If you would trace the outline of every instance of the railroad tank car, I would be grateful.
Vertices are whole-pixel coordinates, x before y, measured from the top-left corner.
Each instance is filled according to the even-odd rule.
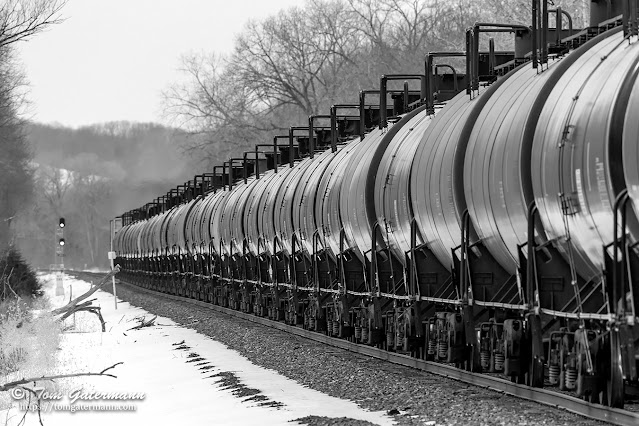
[[[481,22],[466,31],[466,51],[428,53],[424,74],[382,75],[379,88],[360,92],[359,104],[333,105],[329,115],[310,116],[308,127],[291,127],[287,135],[276,136],[267,151],[264,144],[196,178],[148,204],[123,215],[124,227],[114,236],[114,248],[125,279],[143,287],[213,303],[360,343],[478,372],[499,373],[530,386],[557,386],[587,400],[617,407],[624,406],[624,387],[638,385],[639,331],[636,327],[639,296],[639,119],[639,20],[637,0],[594,1],[590,27],[573,29],[569,14],[559,8],[549,11],[547,1],[532,0],[532,27]],[[479,49],[482,33],[513,32],[514,52]],[[466,59],[465,74],[440,61],[451,57]],[[555,17],[555,28],[548,25],[550,15]]]

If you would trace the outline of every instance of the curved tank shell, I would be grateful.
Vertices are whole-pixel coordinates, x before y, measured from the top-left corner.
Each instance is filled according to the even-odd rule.
[[[444,267],[450,270],[453,262],[452,251],[461,243],[461,219],[466,206],[463,184],[463,166],[470,131],[477,116],[491,95],[509,77],[504,77],[472,99],[464,92],[457,94],[432,120],[418,147],[411,167],[410,192],[411,201],[419,231],[424,242]],[[477,236],[471,233],[471,240],[476,241]]]
[[[603,265],[603,246],[610,243],[613,238],[613,215],[612,206],[616,197],[614,181],[614,164],[611,160],[610,152],[620,151],[621,147],[610,146],[611,112],[619,93],[619,89],[639,58],[639,46],[624,42],[622,34],[618,31],[613,34],[608,33],[591,41],[594,45],[567,70],[552,90],[541,113],[536,130],[533,148],[533,163],[539,166],[538,172],[533,170],[533,184],[535,200],[539,209],[540,216],[549,238],[556,242],[567,259],[574,262],[574,274],[580,274],[585,280],[599,279]],[[630,232],[636,237],[636,229]]]
[[[566,67],[561,67],[574,59],[577,53],[558,61],[550,61],[546,70],[540,73],[528,64],[524,64],[514,71],[512,76],[499,87],[486,103],[476,121],[470,136],[464,163],[464,191],[469,214],[478,237],[503,268],[511,274],[516,273],[518,262],[517,246],[527,242],[528,205],[534,200],[530,176],[531,170],[530,160],[535,126],[539,110],[543,105],[547,88],[552,87]]]
[[[242,210],[246,199],[245,196],[251,185],[241,182],[235,184],[227,197],[222,210],[218,224],[219,228],[219,232],[222,239],[222,252],[228,255],[242,254],[243,235],[237,235],[233,222],[236,216],[238,209]]]
[[[244,225],[244,219],[248,202],[251,198],[251,194],[255,191],[256,186],[259,182],[253,177],[248,179],[246,184],[240,195],[240,200],[233,204],[232,215],[230,218],[230,224],[231,238],[236,242],[238,250],[242,253],[244,253],[246,249],[248,252],[248,246],[245,247],[245,243],[248,243]]]
[[[272,200],[273,222],[273,228],[283,251],[288,254],[292,253],[292,238],[295,231],[293,223],[293,201],[295,192],[302,179],[305,172],[313,163],[313,159],[306,158],[294,166],[282,182],[275,196]]]
[[[340,187],[340,211],[345,237],[345,248],[352,248],[357,257],[363,261],[365,256],[370,257],[372,224],[369,216],[371,209],[374,217],[374,205],[371,205],[372,200],[366,198],[366,185],[373,158],[381,145],[386,133],[376,128],[364,138],[350,154],[348,163]]]
[[[410,180],[411,168],[416,151],[432,120],[423,108],[401,127],[385,151],[380,163],[375,180],[375,209],[378,222],[383,225],[381,229],[384,238],[397,259],[406,267],[406,260],[405,253],[411,249],[411,225],[414,215],[409,195],[410,191]],[[418,231],[416,245],[421,245],[423,241]]]
[[[213,219],[214,207],[221,202],[219,201],[225,197],[225,191],[217,191],[206,196],[201,211],[201,217],[199,223],[199,229],[198,233],[205,246],[207,246],[207,252],[215,252],[220,247],[216,247],[212,240],[211,227],[212,221]]]
[[[261,202],[266,196],[268,189],[276,179],[277,174],[272,171],[267,171],[267,173],[261,174],[255,185],[254,189],[247,200],[244,217],[244,226],[249,250],[252,255],[259,255],[264,251],[264,247],[261,232],[260,234],[259,223],[261,218],[259,212],[259,207]]]
[[[340,213],[340,198],[341,186],[344,176],[348,171],[351,156],[361,142],[361,139],[357,138],[340,149],[334,156],[333,160],[328,164],[327,169],[323,175],[317,190],[317,198],[315,204],[317,222],[323,241],[323,245],[335,256],[340,253],[340,236],[343,225]]]
[[[280,210],[275,208],[276,203],[276,199],[281,188],[289,178],[290,175],[295,172],[296,167],[289,167],[279,168],[278,171],[272,179],[271,183],[267,188],[265,194],[261,197],[258,209],[258,227],[260,235],[263,239],[264,243],[264,252],[275,254],[281,250],[281,246],[274,247],[276,234],[275,222],[279,219]]]
[[[629,79],[628,86],[630,86],[624,122],[622,138],[623,138],[623,165],[625,181],[635,214],[635,216],[639,216],[639,167],[636,166],[639,164],[639,121],[637,118],[637,111],[639,111],[639,66],[635,66],[628,78]]]
[[[211,238],[210,247],[213,252],[221,256],[228,253],[224,251],[222,244],[223,234],[221,227],[221,218],[223,214],[226,203],[233,191],[222,190],[217,192],[219,196],[214,204],[213,202],[210,209],[210,215],[209,227]]]
[[[309,254],[313,254],[313,239],[317,228],[314,209],[317,196],[318,187],[323,175],[335,157],[336,153],[333,153],[330,149],[315,156],[314,160],[304,172],[296,189],[292,200],[293,204],[293,225],[301,241],[302,248]]]

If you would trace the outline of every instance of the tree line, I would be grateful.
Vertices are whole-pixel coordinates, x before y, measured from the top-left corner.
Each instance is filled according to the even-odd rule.
[[[25,77],[16,63],[15,48],[17,43],[26,41],[51,25],[61,22],[60,12],[65,4],[65,0],[4,0],[0,5],[0,252],[4,252],[9,241],[11,224],[18,212],[28,204],[34,191],[33,171],[30,165],[31,151],[24,133],[25,123],[19,112],[25,103]]]
[[[110,236],[110,220],[128,210],[135,208],[174,187],[177,182],[183,182],[193,177],[194,164],[184,158],[178,148],[186,137],[184,133],[158,124],[148,123],[110,122],[75,129],[64,127],[32,123],[27,126],[27,139],[34,150],[34,177],[35,188],[29,209],[22,211],[14,225],[14,240],[31,264],[41,267],[56,263],[64,263],[65,267],[78,268],[107,267]],[[55,257],[56,229],[60,217],[66,218],[64,259]]]
[[[518,0],[307,0],[303,6],[289,8],[262,20],[250,21],[237,35],[233,51],[228,56],[212,52],[187,55],[182,58],[182,71],[186,77],[185,82],[173,84],[164,93],[166,115],[192,135],[185,148],[194,156],[207,158],[210,164],[218,164],[258,143],[263,143],[287,128],[307,122],[308,115],[326,113],[332,104],[353,103],[360,90],[378,87],[381,74],[404,73],[424,73],[424,55],[430,51],[464,51],[464,30],[476,22],[516,23],[531,25],[530,1]],[[576,28],[583,26],[588,4],[581,0],[564,0],[555,3],[571,13]],[[500,38],[498,48],[512,50],[512,39]]]

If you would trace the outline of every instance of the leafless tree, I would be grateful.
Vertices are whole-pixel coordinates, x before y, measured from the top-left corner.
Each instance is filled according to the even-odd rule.
[[[0,5],[0,208],[0,246],[4,246],[9,239],[11,221],[19,210],[25,206],[30,199],[33,191],[33,171],[29,164],[31,153],[24,134],[24,123],[20,115],[20,110],[24,104],[24,80],[22,75],[17,69],[12,60],[12,45],[19,41],[23,41],[42,31],[51,25],[61,22],[60,12],[67,0],[3,0]]]
[[[4,0],[0,6],[0,48],[19,41],[27,40],[34,35],[41,32],[51,25],[61,23],[63,20],[61,16],[62,9],[66,3],[66,0]]]
[[[358,45],[354,41],[352,27],[348,22],[350,14],[343,14],[338,2],[321,2],[319,0],[309,4],[306,8],[292,8],[262,21],[251,21],[237,39],[235,51],[230,63],[236,74],[248,90],[247,94],[256,105],[261,105],[267,110],[272,110],[288,105],[294,106],[307,114],[317,113],[319,107],[326,103],[326,97],[332,97],[346,68],[354,63],[352,55]]]
[[[237,36],[234,51],[229,57],[200,54],[183,58],[186,83],[176,84],[165,93],[166,113],[194,135],[187,149],[194,156],[202,155],[209,159],[221,159],[243,147],[260,142],[280,129],[303,122],[307,115],[326,111],[331,103],[353,102],[359,89],[377,87],[381,74],[398,73],[423,73],[425,53],[435,50],[464,50],[464,30],[476,22],[507,22],[528,24],[530,20],[529,4],[522,0],[486,0],[480,3],[469,0],[307,0],[302,7],[293,7],[262,20],[249,22]],[[497,35],[498,49],[512,50],[513,36]],[[561,0],[563,8],[580,12],[583,0]],[[480,43],[488,43],[488,36],[483,35]],[[574,25],[579,26],[581,21],[577,18]]]

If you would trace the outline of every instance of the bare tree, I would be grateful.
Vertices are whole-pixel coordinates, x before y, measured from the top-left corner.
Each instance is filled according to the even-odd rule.
[[[89,264],[94,265],[98,264],[98,254],[101,244],[100,236],[108,235],[108,218],[104,211],[107,203],[110,201],[112,186],[111,182],[103,177],[89,174],[73,172],[73,184],[72,205],[75,206],[76,212],[75,216],[81,219],[84,230],[84,236],[86,239],[86,244],[81,244],[88,249],[88,255]]]
[[[294,106],[306,114],[317,113],[320,107],[326,107],[327,97],[333,97],[340,80],[346,73],[345,69],[354,63],[352,55],[357,46],[349,20],[349,14],[343,13],[337,2],[321,2],[319,0],[309,4],[306,8],[292,8],[260,22],[253,21],[248,24],[243,33],[238,36],[235,51],[231,61],[231,65],[248,90],[247,94],[255,104],[261,105],[269,111],[287,105]]]
[[[20,89],[23,84],[23,78],[21,74],[15,71],[10,50],[0,47],[0,203],[0,245],[3,246],[9,239],[9,230],[11,223],[19,210],[23,208],[30,200],[33,189],[33,171],[30,165],[31,153],[23,129],[23,122],[18,114],[18,110],[22,104],[23,100]]]
[[[192,54],[181,57],[182,71],[187,81],[174,84],[163,93],[165,115],[176,124],[191,134],[184,148],[188,153],[203,157],[212,162],[224,158],[224,154],[231,154],[232,147],[246,147],[262,133],[272,130],[272,125],[261,119],[265,116],[252,104],[245,92],[246,88],[240,84],[231,71],[226,58],[213,54]]]
[[[324,110],[333,102],[352,98],[359,88],[358,81],[351,78],[355,74],[360,45],[352,14],[344,8],[342,1],[311,0],[304,8],[292,8],[264,20],[249,22],[237,38],[234,54],[227,58],[212,54],[186,56],[182,61],[186,82],[172,85],[164,94],[166,115],[193,135],[185,150],[212,160],[221,160],[261,141],[267,140],[278,131],[305,120],[308,115]]]
[[[24,123],[20,116],[19,111],[24,104],[23,77],[12,61],[12,44],[25,40],[42,31],[50,25],[61,22],[60,12],[66,0],[4,0],[0,5],[0,207],[0,246],[4,246],[9,241],[11,223],[17,212],[27,204],[33,191],[33,171],[30,165],[31,153],[24,134]]]
[[[228,57],[201,54],[187,57],[183,60],[186,83],[173,85],[165,94],[165,112],[194,136],[186,148],[192,155],[220,160],[244,147],[260,142],[280,129],[303,122],[308,115],[326,111],[331,104],[354,101],[358,90],[378,86],[380,75],[392,73],[423,73],[425,53],[436,50],[455,51],[465,50],[465,29],[477,22],[507,22],[527,24],[530,20],[529,4],[522,0],[486,0],[480,4],[471,0],[307,0],[302,7],[293,7],[262,20],[249,22],[237,36],[233,54]],[[513,37],[509,35],[497,36],[498,50],[512,50]],[[581,10],[582,0],[562,0],[568,10]],[[481,42],[488,44],[488,36],[483,36]]]
[[[64,201],[65,197],[72,185],[72,176],[68,171],[63,169],[41,165],[39,171],[37,178],[37,183],[41,191],[43,197],[46,201],[53,214],[57,216],[62,215]]]
[[[61,17],[61,11],[67,0],[4,0],[0,6],[0,47],[6,46],[15,42],[29,39],[32,36],[41,32],[51,25],[60,23],[64,20]]]

